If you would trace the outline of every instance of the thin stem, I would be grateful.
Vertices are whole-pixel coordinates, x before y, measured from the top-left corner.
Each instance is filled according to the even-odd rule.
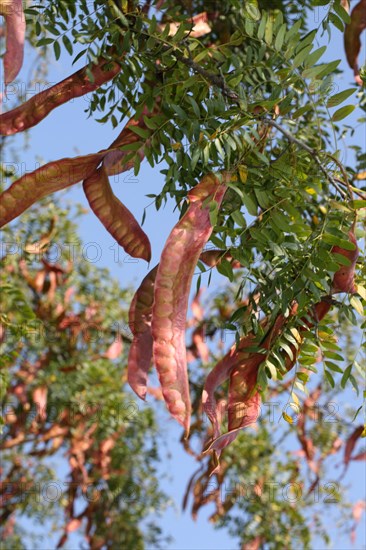
[[[288,131],[275,121],[271,119],[265,118],[263,122],[275,128],[279,131],[291,142],[295,144],[306,151],[312,156],[327,179],[336,189],[343,198],[347,198],[347,193],[341,188],[339,186],[336,180],[329,174],[327,170],[322,163],[318,156],[317,151],[312,148],[302,141],[296,138]]]

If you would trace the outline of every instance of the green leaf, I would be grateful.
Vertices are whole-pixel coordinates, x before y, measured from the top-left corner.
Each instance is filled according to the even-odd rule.
[[[363,316],[363,311],[364,309],[361,301],[357,296],[353,295],[352,297],[351,295],[350,302],[351,306],[361,315]]]
[[[143,143],[139,142],[135,142],[133,143],[127,144],[119,147],[119,150],[124,151],[136,151],[143,147]]]
[[[275,365],[268,360],[266,360],[263,367],[268,368],[268,369],[271,375],[272,380],[277,380],[277,370]]]
[[[209,212],[210,222],[212,226],[215,226],[217,222],[218,212],[218,206],[216,202],[217,201],[211,201],[209,204]]]
[[[324,233],[321,240],[328,244],[335,245],[346,250],[355,250],[355,244],[347,240],[341,238],[329,233]]]
[[[39,40],[36,45],[38,47],[48,45],[53,43],[54,41],[54,39],[52,38],[43,38]]]
[[[201,115],[199,107],[197,103],[193,97],[192,96],[188,96],[187,99],[192,106],[194,113],[198,119],[202,116]]]
[[[332,7],[333,7],[334,10],[340,18],[345,24],[350,24],[351,22],[351,18],[347,11],[345,9],[338,1],[334,2]]]
[[[350,201],[350,206],[355,209],[361,209],[366,207],[366,200],[357,199],[355,200]]]
[[[60,57],[61,52],[61,48],[59,43],[57,40],[53,43],[53,47],[56,60],[58,60]]]
[[[309,379],[309,375],[303,372],[297,372],[296,375],[296,377],[302,381],[305,385],[307,383]]]
[[[285,23],[283,24],[282,24],[277,34],[275,41],[274,46],[277,51],[281,51],[284,41],[287,27]]]
[[[68,53],[71,55],[73,54],[73,47],[71,42],[67,35],[63,35],[62,38],[63,43]]]
[[[151,134],[149,130],[147,129],[140,128],[139,126],[135,126],[131,125],[129,128],[132,132],[136,134],[140,137],[144,139],[148,139],[149,138]]]
[[[252,20],[257,21],[260,19],[261,15],[260,10],[259,12],[257,0],[249,0],[245,2],[245,10],[248,15]]]
[[[334,122],[340,121],[352,113],[355,108],[355,105],[347,105],[343,107],[342,107],[336,111],[333,115],[331,119]]]
[[[307,67],[314,67],[314,66],[326,50],[326,46],[322,46],[313,52],[311,52],[307,59],[304,62],[304,66]]]
[[[333,377],[329,371],[325,370],[324,369],[324,373],[328,381],[332,388],[336,387],[335,386],[335,382]]]
[[[337,263],[339,265],[350,266],[352,263],[349,259],[342,254],[331,252],[332,256]]]
[[[356,88],[351,88],[339,93],[335,94],[329,98],[326,104],[328,108],[334,107],[338,105],[344,101],[351,95],[356,91]]]
[[[188,117],[187,113],[178,105],[172,104],[169,106],[175,111],[178,116],[184,120],[186,120]]]
[[[293,65],[295,68],[301,65],[305,60],[309,54],[312,48],[312,45],[307,45],[309,46],[304,47],[295,57],[293,60]]]
[[[264,34],[265,40],[265,42],[270,46],[272,42],[273,32],[273,22],[272,17],[268,17],[268,19],[265,30],[265,36]]]
[[[84,49],[80,51],[75,57],[72,63],[73,66],[85,53],[86,53],[87,49]]]
[[[329,14],[329,19],[335,27],[343,33],[344,29],[344,24],[342,20],[335,14],[331,12]]]
[[[342,368],[338,367],[340,366],[330,361],[324,361],[325,365],[331,370],[339,373],[343,373],[343,372]]]
[[[338,361],[343,361],[343,356],[333,351],[324,350],[323,353],[324,357]]]
[[[258,29],[257,35],[260,41],[261,40],[265,37],[264,36],[265,30],[267,22],[268,14],[265,10],[264,12],[263,10],[262,15]]]
[[[344,389],[349,378],[351,374],[352,368],[352,364],[345,369],[345,370],[340,383],[341,387]]]
[[[302,22],[301,18],[299,18],[294,25],[291,26],[286,35],[286,42],[287,42],[300,30],[302,23]]]
[[[320,77],[318,78],[324,77],[334,71],[338,66],[341,60],[336,60],[329,63],[324,63],[317,66],[311,69],[307,69],[303,71],[302,76],[305,78],[311,78]]]
[[[207,49],[202,50],[200,53],[195,56],[193,61],[196,63],[198,63],[208,56],[209,52]]]
[[[232,267],[229,261],[228,261],[224,258],[222,258],[220,263],[216,266],[218,272],[227,277],[231,282],[234,280],[234,276]]]

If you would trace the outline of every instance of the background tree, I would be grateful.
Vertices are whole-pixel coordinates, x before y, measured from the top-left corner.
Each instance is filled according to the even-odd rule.
[[[86,260],[82,243],[76,233],[76,226],[68,211],[49,201],[40,208],[33,208],[14,226],[4,231],[4,242],[8,243],[7,251],[2,260],[2,374],[2,408],[5,423],[2,436],[2,548],[27,548],[31,544],[44,544],[49,538],[33,536],[31,525],[24,529],[24,516],[43,524],[46,530],[60,532],[58,545],[63,546],[71,532],[81,530],[90,548],[143,548],[145,544],[158,548],[162,540],[157,522],[148,521],[151,511],[156,517],[164,507],[165,497],[158,487],[156,466],[159,459],[155,418],[152,409],[146,407],[141,411],[126,384],[126,352],[130,337],[126,317],[129,293],[113,281],[106,270],[98,268]],[[47,234],[42,233],[47,225]]]

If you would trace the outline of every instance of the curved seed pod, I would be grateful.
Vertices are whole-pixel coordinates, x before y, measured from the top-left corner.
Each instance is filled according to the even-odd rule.
[[[352,264],[348,266],[341,266],[339,270],[334,274],[333,279],[331,292],[332,294],[340,292],[353,293],[358,292],[354,281],[355,269],[356,264],[359,253],[357,242],[354,232],[355,222],[349,232],[349,239],[355,246],[355,250],[349,250],[343,249],[338,246],[334,246],[331,252],[340,254],[346,257]]]
[[[127,253],[136,258],[142,258],[149,262],[151,258],[151,246],[148,238],[132,214],[120,201],[114,194],[110,185],[105,168],[103,166],[97,170],[83,182],[83,188],[90,206],[93,211],[108,231],[124,249]]]
[[[357,84],[362,85],[363,83],[359,74],[358,57],[361,47],[361,43],[360,36],[363,30],[366,29],[366,0],[361,0],[353,9],[351,13],[351,22],[346,26],[344,34],[344,41],[345,51],[348,63],[353,70],[354,70],[355,80]]]
[[[143,280],[140,286],[136,292],[131,303],[129,311],[129,326],[133,336],[133,340],[129,351],[128,362],[128,381],[131,387],[134,391],[141,399],[145,400],[147,389],[147,379],[152,357],[152,349],[153,343],[151,331],[151,325],[152,309],[154,298],[154,287],[156,275],[158,268],[158,264],[148,274]]]
[[[224,368],[221,372],[221,377],[216,379],[219,383],[214,387],[205,384],[206,397],[211,392],[210,403],[211,407],[209,411],[207,409],[207,400],[204,409],[213,424],[214,430],[213,438],[203,450],[204,454],[214,450],[217,462],[222,450],[234,440],[240,430],[255,422],[259,416],[260,398],[259,393],[255,391],[258,368],[265,358],[263,354],[255,354],[251,355],[248,353],[237,355],[237,363],[231,365],[223,363]],[[228,378],[230,378],[229,400],[228,407],[229,421],[228,432],[220,435],[220,420],[214,395],[214,391],[218,385],[224,382]]]
[[[68,187],[86,178],[93,173],[103,158],[105,153],[102,152],[73,158],[66,158],[51,162],[30,173],[26,174],[17,180],[6,190],[0,195],[0,228],[21,214],[34,203],[46,196],[54,192]]]
[[[4,71],[4,81],[6,85],[12,82],[18,74],[23,64],[24,48],[25,32],[26,28],[23,10],[22,0],[2,0],[0,3],[0,14],[4,16],[6,24],[6,51],[3,59]]]
[[[185,214],[173,229],[168,238],[163,251],[156,278],[152,321],[153,347],[154,362],[158,372],[164,398],[170,412],[183,426],[188,434],[190,422],[190,412],[191,408],[188,383],[185,339],[186,317],[188,305],[188,297],[194,270],[203,247],[209,238],[213,228],[210,222],[209,207],[203,205],[203,201],[211,196],[213,201],[220,205],[227,188],[213,175],[206,175],[198,185],[189,192],[188,196],[190,204]]]
[[[23,104],[8,112],[0,115],[0,135],[11,135],[28,129],[36,125],[42,120],[54,109],[65,103],[71,99],[82,96],[95,90],[118,74],[122,68],[118,63],[101,59],[98,64],[90,66],[90,71],[93,76],[93,81],[90,80],[87,70],[89,66],[84,67],[57,84],[37,94]]]
[[[203,412],[207,415],[213,426],[213,438],[215,439],[219,437],[220,433],[220,425],[215,396],[214,392],[223,382],[229,378],[232,370],[237,363],[243,363],[250,358],[250,353],[241,351],[246,347],[252,345],[255,338],[254,334],[251,334],[241,340],[240,344],[241,350],[238,349],[236,345],[232,346],[228,353],[220,360],[206,378],[202,395]]]

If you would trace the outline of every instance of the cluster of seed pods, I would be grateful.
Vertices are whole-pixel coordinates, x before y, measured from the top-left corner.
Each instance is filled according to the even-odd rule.
[[[108,180],[108,175],[114,175],[127,170],[133,165],[134,159],[124,162],[127,152],[121,151],[119,147],[137,142],[140,138],[130,128],[136,126],[146,128],[143,117],[151,115],[145,109],[139,119],[131,118],[115,141],[111,144],[109,148],[92,154],[71,158],[66,158],[51,162],[21,177],[0,195],[0,227],[14,219],[39,200],[51,194],[84,180],[84,190],[91,208],[105,227],[122,247],[132,256],[150,261],[151,255],[151,246],[148,238],[132,214],[119,200],[113,193]],[[143,145],[135,154],[143,157]]]
[[[134,299],[130,312],[130,324],[134,337],[128,363],[129,379],[134,390],[141,397],[145,397],[146,391],[147,372],[152,357],[157,370],[165,402],[172,416],[178,420],[188,434],[190,423],[190,414],[191,408],[187,367],[185,339],[186,321],[189,294],[194,271],[203,249],[213,230],[210,218],[209,202],[213,201],[220,206],[227,188],[225,183],[231,174],[223,173],[220,179],[212,174],[208,174],[188,194],[189,205],[186,212],[170,233],[164,247],[159,265],[144,280]],[[148,335],[151,326],[152,341]]]

